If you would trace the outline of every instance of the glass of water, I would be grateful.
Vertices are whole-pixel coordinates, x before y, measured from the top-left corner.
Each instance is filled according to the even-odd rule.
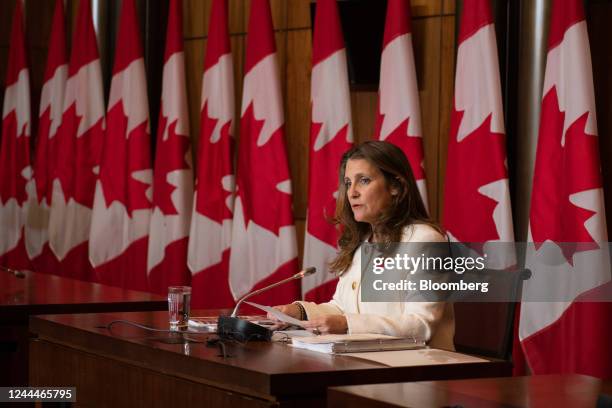
[[[182,328],[186,328],[188,325],[190,310],[191,287],[187,286],[170,286],[168,289],[168,300],[169,320],[170,330],[178,330]]]

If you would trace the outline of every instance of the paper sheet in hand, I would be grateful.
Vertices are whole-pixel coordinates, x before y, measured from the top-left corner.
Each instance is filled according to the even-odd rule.
[[[297,326],[304,327],[301,321],[279,311],[279,310],[269,306],[266,306],[251,302],[246,301],[244,302],[248,304],[261,310],[269,313],[274,316],[277,320]]]

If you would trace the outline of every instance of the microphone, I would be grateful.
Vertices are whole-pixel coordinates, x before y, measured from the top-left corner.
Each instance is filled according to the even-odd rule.
[[[253,296],[273,288],[293,280],[300,279],[308,275],[310,275],[316,272],[316,267],[310,267],[301,271],[290,277],[280,281],[246,294],[238,301],[231,315],[233,317],[235,317],[240,306],[244,301]]]
[[[264,287],[248,293],[239,299],[230,316],[219,316],[217,330],[219,336],[223,338],[228,338],[235,339],[239,341],[257,340],[264,341],[269,341],[272,335],[272,331],[260,325],[236,317],[239,308],[244,301],[258,294],[291,281],[301,279],[316,272],[316,267],[309,267],[297,273],[292,276]]]
[[[16,278],[23,279],[27,276],[25,274],[23,271],[14,269],[0,265],[0,269],[4,271],[8,272],[14,275]]]

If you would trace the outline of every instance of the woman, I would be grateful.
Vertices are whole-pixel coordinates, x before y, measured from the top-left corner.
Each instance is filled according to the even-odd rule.
[[[345,152],[340,164],[338,197],[336,205],[335,222],[342,232],[338,243],[339,251],[335,260],[331,262],[331,272],[339,276],[336,292],[330,302],[321,304],[301,301],[276,307],[291,316],[305,321],[305,327],[319,333],[375,333],[406,337],[411,336],[426,340],[433,347],[453,350],[454,316],[452,304],[441,302],[362,302],[360,296],[361,270],[361,243],[365,241],[377,243],[404,242],[445,242],[446,238],[438,227],[430,221],[416,185],[408,160],[401,150],[393,144],[379,141],[368,141]]]

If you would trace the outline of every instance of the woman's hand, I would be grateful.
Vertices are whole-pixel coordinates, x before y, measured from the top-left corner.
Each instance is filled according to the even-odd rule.
[[[329,334],[345,334],[348,330],[348,326],[346,318],[344,315],[322,315],[324,316],[319,316],[304,322],[303,326],[309,330],[313,331],[314,333]]]
[[[298,306],[294,303],[290,304],[274,306],[274,308],[285,314],[290,316],[299,320],[300,318],[300,310]],[[271,320],[278,320],[273,314],[269,313],[267,313],[267,318]]]

